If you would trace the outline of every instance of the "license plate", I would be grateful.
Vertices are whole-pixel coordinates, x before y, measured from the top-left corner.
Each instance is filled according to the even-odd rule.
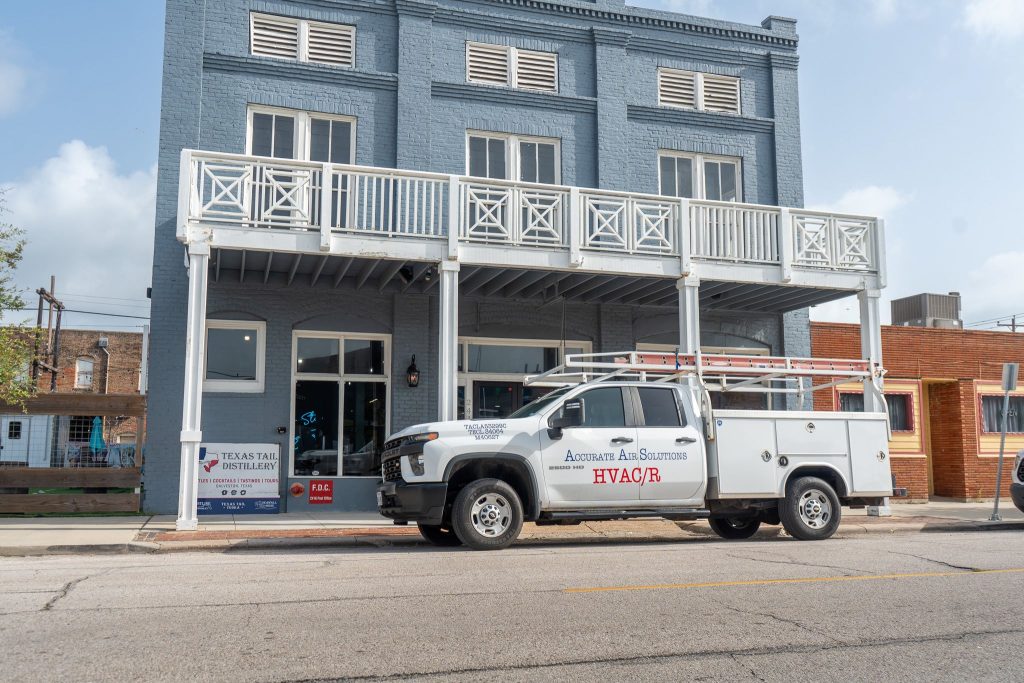
[[[381,491],[377,491],[376,495],[378,507],[384,506],[383,505],[383,494]]]

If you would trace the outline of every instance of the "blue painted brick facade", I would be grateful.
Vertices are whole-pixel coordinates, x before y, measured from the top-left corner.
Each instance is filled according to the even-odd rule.
[[[618,0],[168,0],[167,9],[153,286],[148,445],[144,477],[144,508],[154,512],[173,512],[177,503],[187,281],[182,247],[175,238],[180,149],[245,152],[247,106],[259,104],[356,117],[356,163],[463,174],[467,128],[560,138],[562,183],[657,193],[657,151],[669,149],[742,157],[744,200],[801,207],[803,199],[797,86],[795,25],[789,20],[772,17],[755,27],[626,7]],[[267,322],[266,386],[263,394],[204,394],[203,431],[206,441],[278,442],[287,454],[287,438],[275,432],[289,421],[292,334],[297,328],[392,334],[391,427],[432,419],[436,409],[437,294],[391,295],[297,282],[289,287],[275,275],[266,283],[225,278],[209,286],[208,318],[260,319]],[[253,11],[355,25],[356,65],[350,70],[249,55],[249,14]],[[574,303],[565,307],[566,338],[593,342],[594,350],[620,350],[641,342],[675,344],[679,335],[675,309]],[[557,95],[468,84],[465,77],[465,41],[478,41],[559,53]],[[806,310],[784,315],[706,315],[701,322],[705,344],[759,346],[781,354],[810,355]],[[557,339],[562,334],[559,306],[539,310],[536,303],[467,297],[460,302],[460,335]],[[657,106],[656,71],[659,65],[741,77],[742,116],[669,110]],[[335,482],[336,508],[373,509],[371,480],[347,479]],[[422,383],[416,390],[405,387],[404,370],[415,353]],[[290,510],[302,504],[283,496]]]

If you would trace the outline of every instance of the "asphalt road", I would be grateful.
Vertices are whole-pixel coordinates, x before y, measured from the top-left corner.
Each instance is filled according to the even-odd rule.
[[[326,680],[341,678],[480,681],[593,680],[1021,680],[1020,652],[1024,643],[1024,528],[1012,531],[871,536],[807,543],[781,539],[743,542],[696,540],[667,544],[525,545],[494,553],[411,548],[0,558],[0,678],[7,680]]]

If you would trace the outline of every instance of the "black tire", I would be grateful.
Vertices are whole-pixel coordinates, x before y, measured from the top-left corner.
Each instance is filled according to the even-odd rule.
[[[480,479],[470,483],[456,496],[451,513],[451,526],[464,545],[475,550],[499,550],[507,547],[517,538],[521,530],[524,516],[522,504],[514,489],[503,481],[496,479]]]
[[[751,517],[730,517],[728,518],[711,518],[708,520],[711,527],[714,532],[723,539],[734,540],[741,540],[749,538],[757,532],[761,523],[758,519]]]
[[[802,477],[788,483],[786,497],[779,501],[779,514],[783,526],[787,533],[798,540],[823,540],[832,536],[838,528],[841,517],[841,508],[839,499],[831,485],[818,477]]]
[[[436,525],[432,525],[418,524],[418,529],[423,538],[435,546],[444,547],[456,547],[462,545],[461,541],[452,529],[446,528]]]

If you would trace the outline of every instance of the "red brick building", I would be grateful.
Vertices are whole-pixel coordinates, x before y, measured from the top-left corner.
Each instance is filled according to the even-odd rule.
[[[994,496],[1002,411],[1001,375],[1003,362],[1024,362],[1024,334],[954,329],[882,326],[883,363],[887,370],[885,386],[893,432],[890,448],[892,468],[899,486],[907,486],[911,499],[921,500],[933,495],[963,500],[987,499]],[[834,323],[811,323],[812,356],[826,358],[852,358],[860,355],[860,333],[858,325]],[[860,385],[846,385],[815,393],[815,410],[858,409],[861,390]],[[1024,448],[1024,385],[1013,394],[1006,450],[1011,465],[1014,453]],[[1004,468],[1003,495],[1008,495],[1010,478],[1008,468]]]

